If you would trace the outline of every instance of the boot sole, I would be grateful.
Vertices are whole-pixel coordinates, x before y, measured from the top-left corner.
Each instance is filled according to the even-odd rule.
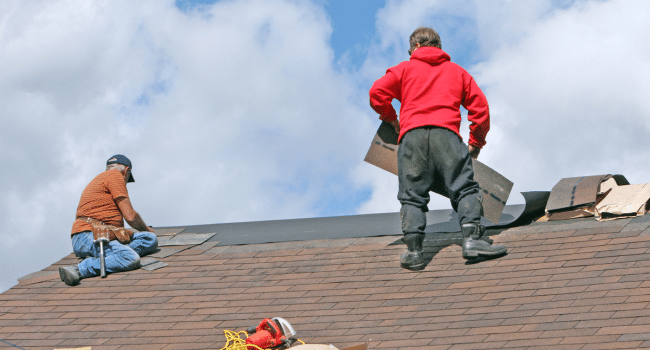
[[[61,279],[66,285],[71,286],[75,286],[75,285],[79,284],[80,279],[75,278],[75,277],[70,275],[64,268],[60,267],[59,270],[60,277]]]
[[[416,271],[423,270],[426,266],[426,264],[422,263],[423,264],[413,265],[409,265],[401,264],[401,267],[409,270]]]
[[[474,259],[480,257],[490,257],[499,256],[504,254],[507,253],[507,249],[503,249],[496,252],[478,251],[463,252],[462,254],[463,258],[468,259]]]

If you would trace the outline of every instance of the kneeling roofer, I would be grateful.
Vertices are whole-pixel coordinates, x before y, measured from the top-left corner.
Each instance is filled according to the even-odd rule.
[[[78,264],[59,268],[59,273],[62,281],[71,286],[78,284],[81,279],[100,275],[101,270],[100,251],[100,246],[94,242],[99,241],[98,237],[107,236],[110,241],[103,244],[105,260],[105,272],[112,273],[140,268],[140,257],[153,252],[157,247],[157,237],[151,228],[146,225],[140,216],[132,207],[126,186],[127,182],[134,182],[131,161],[123,155],[116,155],[108,159],[105,171],[95,177],[86,187],[83,192],[77,209],[76,218],[72,227],[72,242],[73,250],[76,256],[85,259]],[[133,232],[124,228],[124,219],[132,227],[141,232]]]

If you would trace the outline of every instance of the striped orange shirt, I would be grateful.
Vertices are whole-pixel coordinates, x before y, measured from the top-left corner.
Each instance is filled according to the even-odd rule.
[[[96,176],[86,187],[82,193],[75,217],[89,217],[101,221],[106,224],[124,228],[123,216],[116,202],[117,198],[128,197],[128,193],[123,175],[116,169],[110,169]],[[72,234],[93,230],[90,224],[81,220],[75,220],[72,226]]]

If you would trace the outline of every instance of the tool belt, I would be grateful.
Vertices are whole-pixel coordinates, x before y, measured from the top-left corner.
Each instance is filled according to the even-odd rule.
[[[92,218],[86,217],[78,217],[77,220],[81,220],[89,223],[92,227],[93,237],[95,241],[101,238],[105,238],[109,240],[118,240],[121,244],[126,244],[130,243],[134,232],[128,229],[121,227],[117,227],[112,225],[108,225],[98,220]]]

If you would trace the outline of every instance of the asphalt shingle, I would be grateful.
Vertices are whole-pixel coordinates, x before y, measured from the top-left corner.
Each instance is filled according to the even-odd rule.
[[[79,286],[69,287],[58,279],[57,267],[79,261],[72,254],[39,273],[28,276],[17,285],[0,295],[0,339],[30,350],[92,346],[92,350],[119,349],[221,349],[225,344],[224,330],[243,330],[267,317],[284,317],[298,332],[297,337],[308,343],[334,344],[338,349],[370,341],[369,349],[404,349],[417,347],[429,349],[615,349],[650,348],[650,222],[642,218],[600,222],[590,219],[532,223],[525,226],[510,228],[492,236],[495,242],[508,246],[509,254],[498,259],[469,263],[462,258],[458,237],[428,234],[424,250],[430,260],[425,270],[414,272],[399,268],[399,255],[405,249],[397,236],[371,237],[225,246],[210,241],[170,254],[159,254],[155,259],[167,265],[151,271],[143,269],[83,280]],[[180,240],[183,232],[173,234]]]

